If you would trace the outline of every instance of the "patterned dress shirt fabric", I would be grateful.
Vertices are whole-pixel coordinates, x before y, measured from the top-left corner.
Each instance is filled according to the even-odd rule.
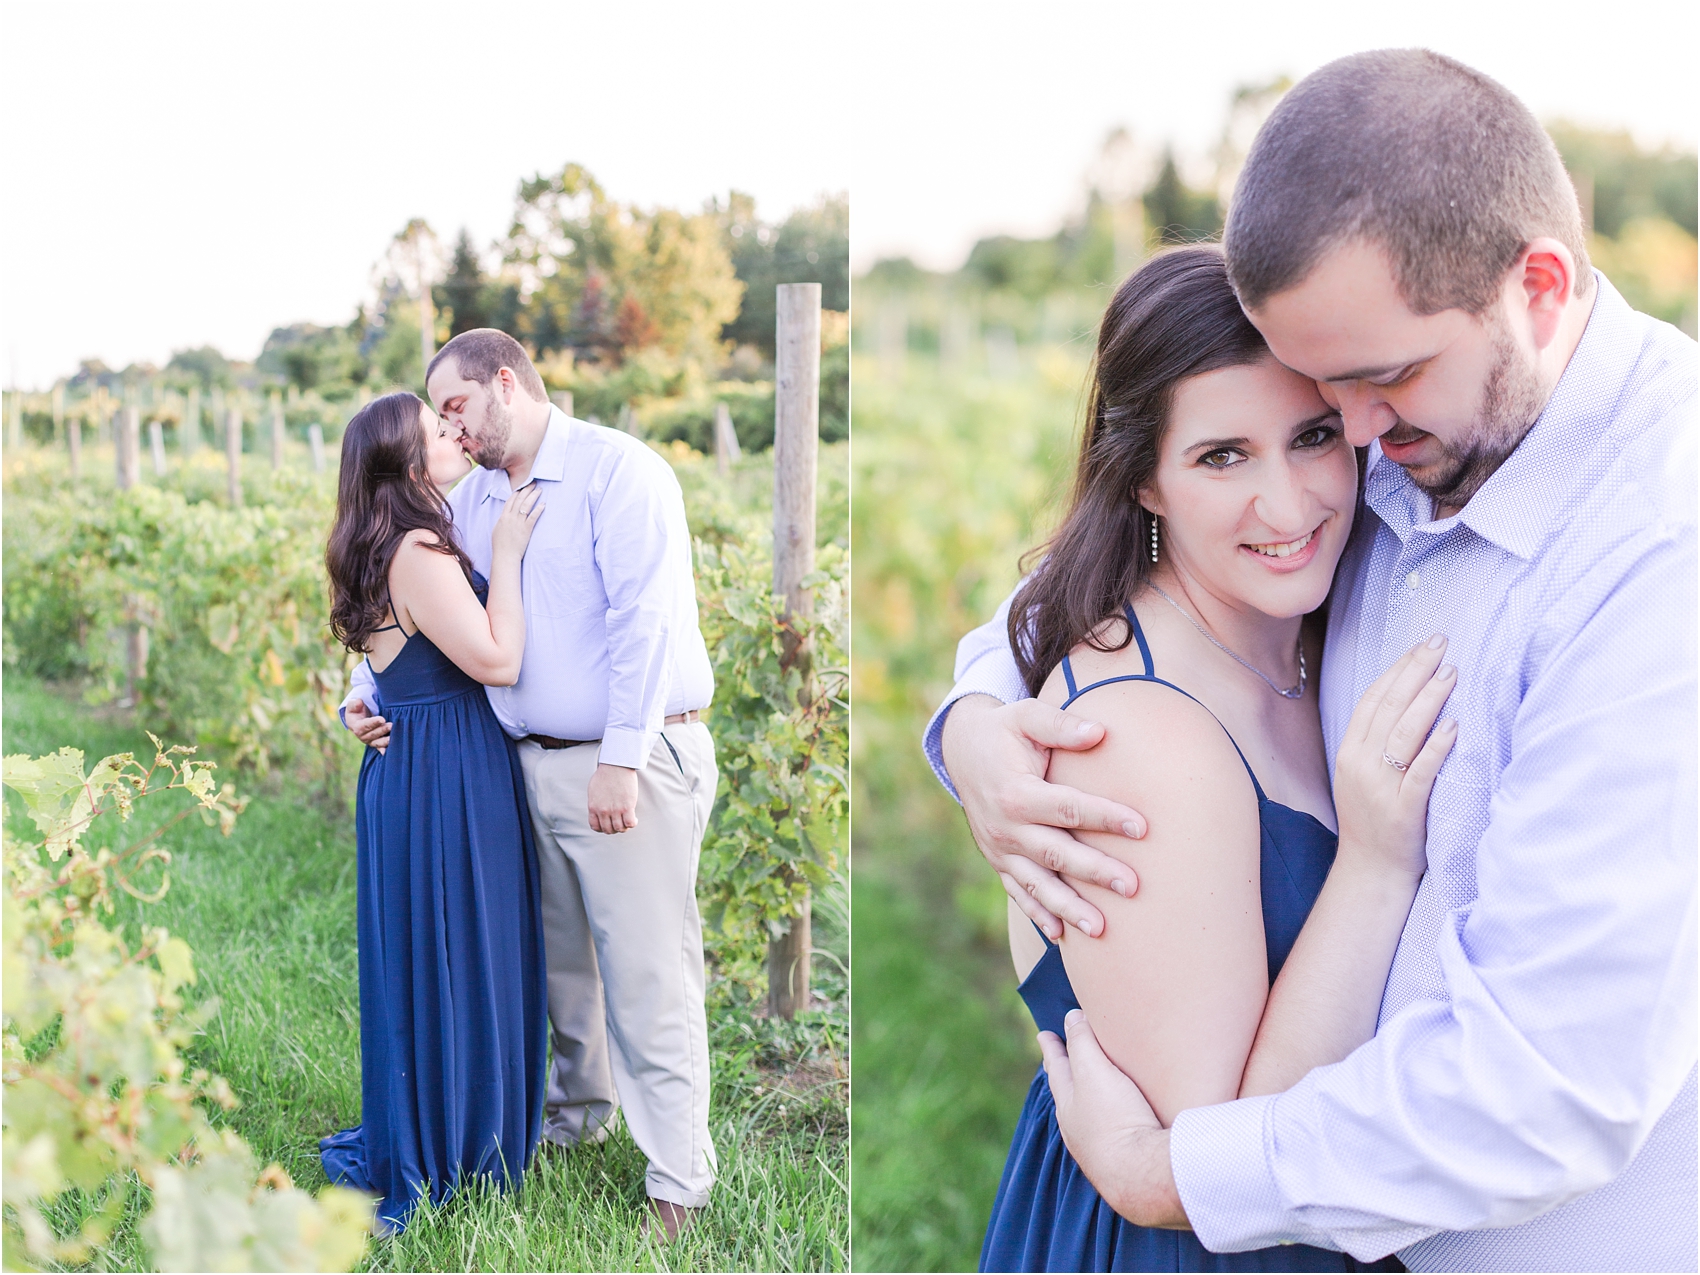
[[[1227,1252],[1301,1241],[1372,1259],[1396,1250],[1412,1270],[1693,1271],[1697,1269],[1696,874],[1696,347],[1677,330],[1637,313],[1597,274],[1600,292],[1583,338],[1542,414],[1519,447],[1457,516],[1434,521],[1431,502],[1374,446],[1358,521],[1335,580],[1320,696],[1330,765],[1357,699],[1406,649],[1442,631],[1460,678],[1445,712],[1460,723],[1459,741],[1437,779],[1429,814],[1428,867],[1394,958],[1374,1040],[1283,1093],[1183,1112],[1172,1126],[1171,1163],[1189,1218],[1207,1248]],[[952,699],[977,691],[1010,700],[1021,694],[999,620],[963,640]],[[947,701],[927,730],[926,751],[943,780],[938,743]]]
[[[521,587],[528,624],[520,677],[513,686],[486,688],[503,730],[516,739],[534,733],[572,740],[601,740],[600,761],[641,770],[651,755],[666,716],[709,706],[713,692],[712,666],[699,628],[688,527],[679,483],[665,460],[641,441],[619,431],[577,420],[551,406],[549,423],[531,472],[545,503],[522,562]],[[448,497],[460,541],[476,569],[489,576],[492,529],[512,491],[505,471],[476,469]],[[360,697],[371,711],[379,706],[372,674],[362,661],[343,706]]]

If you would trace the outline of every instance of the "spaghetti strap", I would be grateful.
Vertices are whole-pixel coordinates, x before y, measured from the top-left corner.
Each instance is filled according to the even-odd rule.
[[[1124,682],[1145,682],[1166,687],[1179,693],[1196,703],[1215,719],[1215,714],[1193,695],[1182,688],[1156,676],[1151,652],[1139,621],[1130,603],[1124,603],[1124,611],[1141,655],[1145,670],[1142,674],[1121,675],[1102,679],[1083,687],[1077,687],[1068,656],[1063,657],[1062,666],[1069,694],[1061,708],[1066,710],[1077,700],[1088,692],[1112,684]],[[1254,771],[1230,732],[1222,726],[1252,781],[1260,804],[1268,800]]]
[[[394,630],[406,632],[399,623],[399,618],[396,613],[387,583],[386,586],[386,607],[391,611],[392,617],[395,622],[390,625],[374,629],[371,633],[376,633]]]
[[[1138,619],[1130,603],[1124,602],[1124,612],[1143,660],[1145,677],[1155,678],[1154,664],[1148,644]]]

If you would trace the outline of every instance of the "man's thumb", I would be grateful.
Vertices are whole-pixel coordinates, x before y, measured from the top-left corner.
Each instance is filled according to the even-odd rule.
[[[1060,1108],[1066,1106],[1072,1095],[1072,1073],[1069,1053],[1062,1040],[1051,1031],[1040,1032],[1038,1038],[1042,1053],[1044,1066],[1054,1103]]]

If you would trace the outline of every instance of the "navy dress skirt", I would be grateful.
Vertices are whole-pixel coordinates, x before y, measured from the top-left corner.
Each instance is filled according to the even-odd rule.
[[[537,866],[520,765],[480,686],[450,661],[420,632],[376,678],[382,708],[392,727],[387,752],[366,751],[357,794],[358,946],[362,1065],[362,1123],[321,1140],[322,1163],[330,1181],[379,1195],[380,1228],[399,1231],[423,1194],[439,1204],[460,1182],[476,1176],[515,1186],[538,1141],[544,1092],[546,1033],[545,969]]]
[[[981,1271],[1313,1271],[1404,1270],[1396,1260],[1362,1264],[1345,1254],[1298,1244],[1220,1255],[1206,1250],[1192,1232],[1138,1227],[1126,1221],[1101,1198],[1064,1146],[1049,1085],[1042,1067],[1030,1086],[998,1190],[980,1260]],[[1336,836],[1310,815],[1269,800],[1247,764],[1258,799],[1261,835],[1260,881],[1269,975],[1273,983],[1322,887],[1335,854]],[[1047,943],[1047,950],[1018,989],[1040,1029],[1062,1035],[1065,1014],[1079,1007],[1057,945]],[[1077,690],[1069,660],[1062,661],[1070,705],[1086,692],[1116,681],[1148,681],[1186,693],[1156,677],[1146,639],[1130,606],[1125,610],[1145,664],[1145,674],[1111,678]]]

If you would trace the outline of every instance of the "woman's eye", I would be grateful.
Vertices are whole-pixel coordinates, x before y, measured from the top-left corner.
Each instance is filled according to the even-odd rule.
[[[1338,436],[1339,430],[1337,426],[1329,425],[1320,425],[1306,430],[1294,439],[1294,446],[1302,448],[1316,448],[1324,446]]]
[[[1223,469],[1235,463],[1239,457],[1239,453],[1232,449],[1221,449],[1201,456],[1198,463],[1210,468]]]

